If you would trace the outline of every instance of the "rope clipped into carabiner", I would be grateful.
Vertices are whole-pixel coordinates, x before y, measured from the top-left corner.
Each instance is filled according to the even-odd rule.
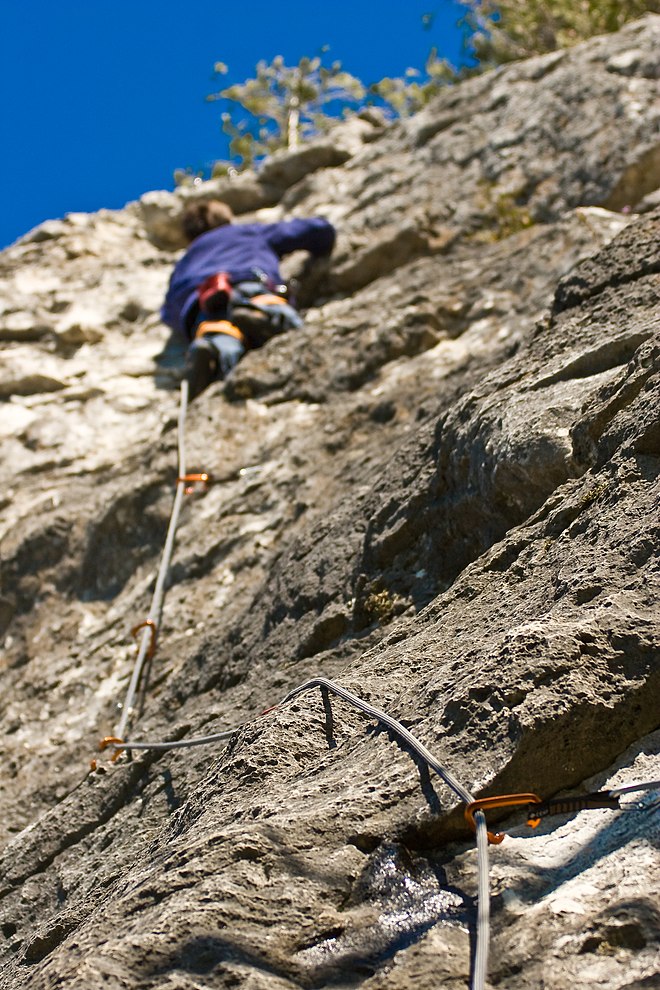
[[[525,805],[532,807],[542,801],[535,793],[521,793],[523,794],[504,795],[481,798],[467,803],[464,812],[465,819],[474,831],[476,831],[476,823],[475,816],[478,811],[482,813],[487,809]],[[487,831],[488,841],[493,844],[499,844],[505,839],[505,833]]]
[[[190,473],[177,476],[177,484],[182,483],[185,485],[184,494],[191,494],[195,489],[195,485],[199,484],[203,485],[205,490],[213,483],[213,479],[207,472],[200,473]]]
[[[269,714],[300,694],[316,687],[333,694],[354,706],[364,714],[385,726],[403,741],[454,791],[461,801],[474,803],[473,796],[430,752],[400,721],[327,678],[319,676],[307,681],[290,691],[279,704],[265,710],[259,717]],[[488,854],[488,837],[485,818],[482,812],[477,811],[473,818],[477,839],[478,881],[476,946],[472,990],[484,990],[488,961],[490,902]],[[107,737],[103,742],[103,748],[110,747],[116,751],[113,760],[124,750],[163,750],[180,749],[228,740],[241,726],[215,734],[174,741],[150,742],[128,741],[115,737]]]
[[[492,796],[478,799],[467,804],[464,812],[466,821],[476,831],[475,814],[490,809],[526,805],[527,825],[535,829],[544,818],[583,811],[600,809],[621,810],[620,797],[629,793],[660,789],[660,780],[630,784],[615,788],[577,795],[553,798],[544,800],[534,793]],[[491,843],[500,844],[506,836],[506,833],[488,831],[488,838]]]
[[[137,635],[141,629],[146,628],[150,630],[151,634],[151,638],[146,651],[146,658],[151,659],[155,653],[157,644],[158,628],[155,622],[150,619],[146,619],[135,626],[131,631],[132,636],[137,639]]]
[[[115,738],[123,739],[133,713],[136,697],[141,680],[146,683],[148,679],[148,671],[156,649],[158,629],[161,617],[166,581],[169,570],[183,498],[185,494],[189,494],[198,482],[206,486],[212,482],[208,473],[186,474],[185,425],[188,401],[188,383],[185,379],[181,382],[180,403],[178,421],[178,470],[175,496],[166,538],[151,604],[147,618],[133,629],[133,634],[136,638],[141,629],[142,633],[138,643],[138,651],[130,681],[122,708],[122,714],[116,729]]]

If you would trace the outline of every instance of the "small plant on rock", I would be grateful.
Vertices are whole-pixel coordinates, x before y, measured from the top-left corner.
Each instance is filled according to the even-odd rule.
[[[387,589],[374,587],[366,597],[363,603],[363,611],[366,617],[372,622],[377,622],[381,624],[385,624],[393,618],[396,610],[397,601],[395,596]]]
[[[459,0],[469,9],[464,19],[469,35],[469,42],[479,63],[480,70],[496,65],[569,46],[598,34],[617,31],[627,22],[648,13],[660,13],[660,0]]]
[[[385,77],[369,87],[369,91],[381,101],[398,117],[408,117],[420,110],[449,83],[456,81],[457,77],[456,71],[446,59],[439,58],[437,48],[432,48],[425,63],[423,71],[413,68],[407,68],[404,77]]]

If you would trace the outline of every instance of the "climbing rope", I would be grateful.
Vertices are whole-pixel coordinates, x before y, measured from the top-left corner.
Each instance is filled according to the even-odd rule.
[[[461,801],[471,804],[475,801],[471,794],[430,752],[401,722],[326,677],[318,676],[307,681],[290,691],[279,704],[261,713],[261,717],[276,710],[302,693],[319,686],[322,692],[329,692],[351,704],[364,714],[382,724],[407,744],[457,795]],[[476,945],[472,990],[484,990],[487,972],[489,937],[490,895],[489,889],[488,838],[485,816],[480,810],[474,816],[477,841],[477,863],[478,879]],[[123,741],[120,737],[107,737],[100,742],[101,749],[112,748],[115,754],[113,760],[124,750],[162,750],[179,749],[228,740],[241,726],[210,735],[188,739],[156,742]]]
[[[610,789],[608,793],[613,796],[623,795],[624,794],[655,789],[660,789],[660,780],[652,781],[621,786],[613,789]]]
[[[163,751],[196,747],[229,740],[239,727],[215,734],[187,739],[155,742],[143,741],[124,741],[119,737],[112,736],[106,737],[100,741],[99,747],[102,752],[109,747],[114,749],[116,756],[125,750],[149,751],[147,750]]]
[[[317,686],[327,690],[348,702],[366,714],[384,725],[401,738],[427,763],[464,802],[472,802],[474,798],[435,758],[423,744],[404,726],[396,719],[365,701],[327,678],[319,676],[305,682],[288,693],[280,704],[286,703],[301,693]]]
[[[166,581],[170,565],[182,502],[192,478],[186,478],[185,423],[188,401],[188,383],[185,379],[181,381],[180,404],[178,419],[178,473],[175,496],[166,539],[152,599],[147,619],[133,630],[135,636],[142,629],[138,647],[138,652],[122,709],[121,717],[116,729],[116,737],[123,737],[132,716],[137,692],[146,662],[150,663],[155,651],[157,636],[161,615]],[[208,481],[208,476],[204,475],[203,480]]]
[[[477,800],[460,783],[400,721],[324,676],[317,676],[294,688],[276,705],[261,713],[260,717],[272,713],[304,692],[319,686],[323,694],[332,693],[383,725],[407,744],[457,795],[466,805],[465,816],[476,833],[477,865],[477,909],[476,940],[471,990],[484,990],[487,975],[490,932],[489,842],[500,843],[505,837],[503,833],[493,833],[488,830],[484,809],[527,805],[528,824],[536,826],[541,817],[597,808],[619,809],[619,795],[660,788],[660,780],[630,784],[591,794],[542,801],[536,794],[501,795]],[[149,750],[162,751],[188,748],[226,741],[243,726],[239,725],[219,733],[179,740],[151,742],[147,741],[125,741],[116,737],[109,737],[102,741],[101,748],[114,748],[115,758],[124,750]]]
[[[477,811],[475,815],[476,831],[477,865],[478,882],[477,905],[477,917],[473,981],[473,990],[483,990],[487,976],[488,966],[488,956],[490,940],[490,893],[489,870],[489,839],[484,812]]]
[[[300,694],[316,687],[334,694],[385,726],[402,739],[457,795],[462,801],[471,806],[475,804],[475,800],[471,794],[430,752],[401,722],[352,693],[326,677],[318,676],[307,681],[290,691],[280,703],[261,713],[261,717],[278,709]],[[109,747],[117,753],[126,750],[166,750],[204,745],[227,740],[243,726],[239,725],[222,732],[205,736],[179,740],[151,742],[147,741],[125,741],[119,736],[106,737],[100,744],[102,751]]]

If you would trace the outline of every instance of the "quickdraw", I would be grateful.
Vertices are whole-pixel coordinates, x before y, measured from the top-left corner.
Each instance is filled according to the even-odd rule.
[[[465,819],[476,834],[476,824],[474,816],[477,811],[484,811],[488,809],[526,805],[532,806],[541,803],[541,798],[533,793],[522,793],[516,794],[495,796],[478,799],[467,804],[464,813]],[[505,833],[487,831],[488,839],[491,844],[499,844],[505,839]]]
[[[600,791],[576,796],[551,799],[530,805],[527,810],[527,824],[533,827],[537,827],[541,820],[546,817],[594,809],[620,809],[619,798],[610,791]]]
[[[156,651],[158,630],[155,622],[149,618],[135,625],[131,631],[132,636],[137,639],[138,634],[141,629],[149,629],[151,634],[149,646],[146,653],[146,659],[152,659]]]
[[[635,791],[650,790],[660,785],[657,780],[604,791],[597,791],[579,795],[554,798],[543,800],[538,795],[531,793],[495,796],[478,799],[467,804],[464,811],[465,818],[472,829],[477,831],[474,816],[477,811],[522,805],[527,805],[527,825],[535,829],[545,817],[575,813],[586,810],[608,809],[613,810],[621,810],[620,799],[621,795]],[[501,844],[507,833],[488,831],[488,840],[493,844]]]
[[[190,494],[194,492],[196,483],[204,486],[204,492],[213,482],[212,476],[205,472],[199,473],[188,473],[177,477],[176,481],[178,485],[182,483],[186,486],[184,490],[184,494]]]
[[[126,747],[124,744],[124,740],[116,736],[107,736],[100,740],[99,745],[99,751],[102,752],[111,745],[114,749],[114,752],[110,758],[114,764]]]

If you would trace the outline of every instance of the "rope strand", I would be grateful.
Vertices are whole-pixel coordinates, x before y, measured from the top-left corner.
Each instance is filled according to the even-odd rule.
[[[475,799],[460,783],[401,722],[324,676],[318,676],[305,682],[289,692],[275,709],[307,691],[319,686],[322,693],[330,692],[357,708],[364,714],[384,725],[400,738],[467,804]],[[476,940],[472,990],[484,990],[487,973],[490,921],[490,906],[488,840],[485,815],[479,811],[474,814],[477,830],[477,860],[478,882]],[[208,736],[168,742],[109,742],[115,749],[154,750],[180,749],[229,739],[241,726]]]
[[[138,651],[127,693],[123,705],[121,717],[116,729],[116,735],[123,738],[133,712],[133,708],[145,661],[153,644],[154,630],[158,628],[160,621],[166,580],[172,555],[177,527],[186,484],[183,480],[178,480],[165,544],[150,608],[144,629],[141,635]],[[178,478],[182,479],[185,474],[185,423],[188,400],[188,383],[185,379],[181,381],[180,404],[178,422]]]
[[[478,880],[476,941],[473,972],[472,990],[483,990],[487,976],[490,933],[490,901],[488,832],[485,814],[481,811],[475,812]]]
[[[641,791],[656,789],[660,789],[660,780],[647,782],[631,784],[609,789],[609,793],[613,796]]]
[[[322,676],[318,676],[302,684],[288,693],[280,704],[290,701],[299,694],[314,687],[324,688],[335,694],[356,707],[364,713],[385,725],[406,742],[444,781],[464,802],[469,803],[474,800],[473,796],[466,790],[448,770],[440,764],[424,745],[404,726],[396,719],[328,679]]]

